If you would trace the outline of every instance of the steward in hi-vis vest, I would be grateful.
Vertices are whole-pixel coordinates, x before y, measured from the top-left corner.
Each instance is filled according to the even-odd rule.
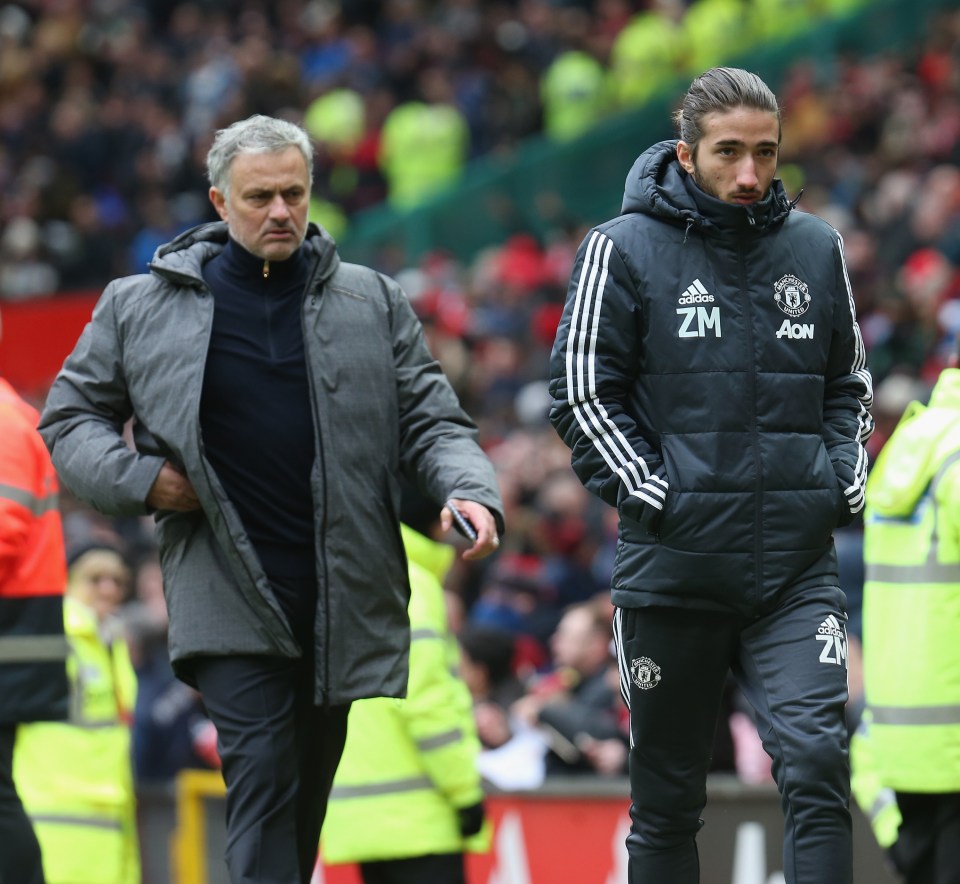
[[[109,634],[92,609],[68,595],[64,608],[67,634],[72,648],[67,668],[73,689],[69,721],[28,724],[20,728],[15,748],[14,773],[25,806],[40,842],[47,884],[140,884],[140,863],[131,754],[131,723],[136,694],[136,679],[123,637]]]
[[[490,846],[489,826],[481,827],[483,790],[476,762],[480,749],[469,690],[456,673],[459,657],[458,645],[447,624],[447,614],[441,581],[453,563],[455,548],[435,541],[402,524],[403,543],[409,560],[411,637],[410,674],[407,699],[374,698],[355,702],[351,707],[346,747],[335,778],[323,831],[322,852],[325,862],[373,864],[378,867],[379,881],[395,880],[387,874],[398,861],[408,873],[416,869],[422,877],[403,878],[441,884],[461,879],[463,851],[485,852]]]
[[[67,655],[62,606],[66,569],[62,524],[58,506],[58,482],[51,459],[36,429],[38,413],[0,377],[0,881],[22,884],[43,884],[40,848],[24,809],[13,776],[13,752],[18,728],[25,722],[65,718],[67,713],[68,687],[65,663]]]
[[[872,819],[880,843],[892,842],[894,862],[907,875],[923,861],[946,862],[952,870],[923,880],[956,880],[960,865],[960,685],[960,461],[960,369],[943,370],[927,406],[912,402],[881,452],[867,484],[864,547],[863,655],[866,710],[853,752],[855,796]],[[890,791],[894,792],[902,819],[896,838],[891,833]],[[954,845],[945,852],[937,841]]]

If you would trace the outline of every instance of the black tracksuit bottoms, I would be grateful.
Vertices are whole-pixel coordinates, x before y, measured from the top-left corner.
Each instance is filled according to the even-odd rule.
[[[44,884],[40,847],[29,819],[23,807],[12,777],[13,755],[17,724],[0,724],[0,884]]]
[[[786,884],[852,884],[852,828],[849,807],[849,762],[844,710],[847,694],[845,600],[837,587],[808,588],[783,595],[775,608],[754,619],[733,613],[660,606],[617,609],[614,621],[622,688],[630,710],[631,831],[627,839],[630,884],[699,884],[699,862],[695,840],[706,799],[706,779],[725,679],[730,670],[755,711],[762,743],[773,760],[772,771],[780,792],[785,821],[783,868]]]
[[[232,884],[308,884],[315,864],[321,828],[333,779],[345,744],[349,704],[329,707],[314,705],[314,664],[311,656],[299,660],[266,656],[222,656],[195,658],[191,671],[218,734],[218,745],[226,787],[227,866]]]

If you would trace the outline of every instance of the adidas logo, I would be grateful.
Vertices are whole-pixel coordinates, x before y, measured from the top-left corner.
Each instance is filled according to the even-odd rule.
[[[827,619],[824,620],[818,629],[818,635],[831,635],[842,638],[846,635],[843,627],[834,615],[830,615]]]
[[[818,627],[815,639],[824,645],[819,658],[820,662],[845,666],[847,657],[847,643],[844,625],[832,613]]]
[[[709,294],[699,279],[695,279],[693,283],[688,287],[683,295],[678,300],[678,304],[688,304],[711,303],[715,300],[713,296]]]

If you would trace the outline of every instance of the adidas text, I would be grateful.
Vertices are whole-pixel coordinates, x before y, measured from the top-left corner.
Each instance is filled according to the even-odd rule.
[[[696,294],[688,295],[679,298],[678,303],[682,305],[684,304],[711,303],[715,300],[713,295],[697,293]]]

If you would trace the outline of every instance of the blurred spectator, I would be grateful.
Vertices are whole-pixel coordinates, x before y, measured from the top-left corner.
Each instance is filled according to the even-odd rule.
[[[752,26],[752,38],[758,42],[763,43],[780,39],[788,39],[796,37],[809,28],[814,19],[820,12],[819,4],[807,0],[751,0],[748,11]]]
[[[680,24],[683,35],[683,44],[686,49],[684,71],[692,76],[737,57],[749,47],[753,39],[750,15],[752,7],[746,0],[696,0],[685,12]]]
[[[15,777],[41,846],[46,884],[140,884],[140,859],[131,753],[131,728],[137,685],[117,611],[129,592],[130,572],[118,548],[94,541],[68,552],[68,580],[64,608],[65,629],[72,648],[67,667],[72,687],[71,713],[68,721],[35,723],[19,729],[15,752]]]
[[[484,748],[495,749],[506,743],[513,734],[509,711],[512,703],[524,694],[524,685],[515,672],[516,642],[513,633],[496,627],[472,626],[468,624],[459,633],[461,652],[461,673],[473,699],[474,713],[481,743]]]
[[[15,300],[41,295],[51,295],[56,292],[61,279],[54,266],[44,257],[39,228],[31,217],[19,216],[8,223],[0,238],[0,297]]]
[[[594,565],[598,550],[599,533],[594,522],[594,513],[607,507],[594,499],[570,469],[552,473],[545,477],[533,502],[534,517],[529,534],[532,549],[543,563],[546,578],[555,591],[554,604],[558,610],[577,602],[585,601],[609,589],[610,584],[604,580],[598,580]]]
[[[134,571],[134,599],[121,611],[129,644],[131,660],[138,680],[137,698],[133,716],[132,745],[134,772],[137,783],[152,782],[171,783],[179,771],[189,768],[219,768],[220,762],[216,747],[216,730],[206,715],[200,695],[197,691],[175,677],[170,662],[167,644],[168,622],[159,557],[154,549],[143,554]]]
[[[477,763],[484,779],[496,788],[507,790],[535,789],[542,785],[546,773],[545,760],[547,745],[543,735],[534,727],[511,714],[511,705],[525,694],[525,680],[533,674],[535,666],[525,654],[521,638],[499,628],[466,624],[460,635],[462,673],[473,698],[475,719],[479,738],[483,747]]]
[[[456,106],[445,72],[438,68],[430,68],[420,73],[416,98],[396,106],[385,118],[381,134],[379,161],[388,185],[387,199],[397,208],[410,208],[455,182],[462,172],[469,150],[469,133],[466,120]]]
[[[638,106],[675,81],[681,73],[686,56],[685,35],[681,27],[686,7],[683,0],[647,0],[616,37],[612,45],[610,56],[611,75],[617,102],[622,109]]]
[[[612,647],[612,607],[606,595],[568,607],[550,641],[553,669],[534,682],[526,694],[511,705],[511,713],[527,724],[539,728],[545,735],[550,750],[547,756],[547,774],[592,772],[607,776],[626,773],[628,733],[626,729],[626,710],[619,692],[619,671]]]
[[[592,55],[581,49],[569,49],[556,57],[545,71],[540,84],[541,96],[544,108],[544,133],[555,140],[569,139],[585,133],[609,112],[611,102],[607,71]]]
[[[538,556],[527,553],[503,552],[491,567],[479,596],[469,610],[468,624],[475,626],[487,626],[502,629],[512,633],[530,649],[534,668],[539,668],[547,659],[547,643],[559,619],[559,610],[556,606],[556,588],[548,582],[543,561]]]

